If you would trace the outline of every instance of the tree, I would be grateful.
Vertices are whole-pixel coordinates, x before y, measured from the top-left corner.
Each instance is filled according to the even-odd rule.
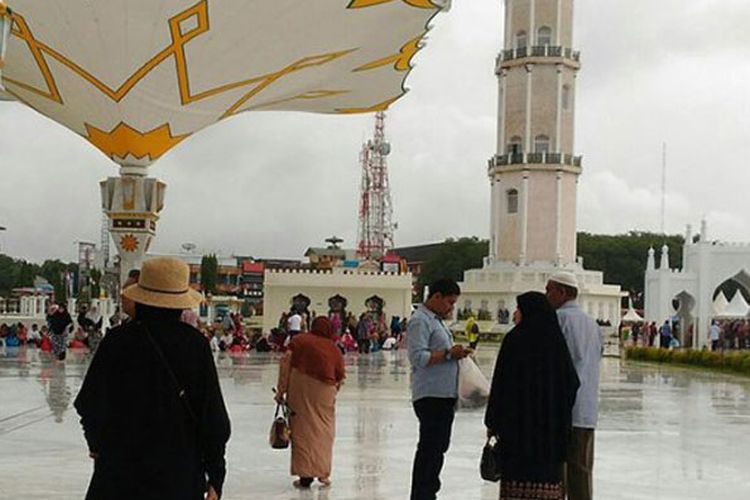
[[[66,297],[65,282],[64,277],[66,272],[70,272],[75,276],[78,270],[77,264],[71,263],[65,263],[59,260],[55,259],[53,260],[45,260],[41,266],[39,274],[49,282],[54,287],[55,293],[55,301],[60,302],[65,301]]]
[[[582,257],[585,269],[604,271],[604,282],[621,285],[624,291],[631,292],[636,299],[637,308],[642,302],[644,283],[644,276],[648,251],[652,247],[657,251],[666,243],[670,248],[670,268],[680,267],[682,261],[683,237],[679,235],[664,235],[646,232],[632,231],[626,234],[614,235],[598,235],[582,232],[577,235],[578,255]],[[488,242],[475,237],[455,239],[448,239],[442,245],[425,263],[418,281],[420,289],[437,279],[447,277],[462,282],[464,270],[481,268],[483,259],[488,253]]]
[[[0,295],[7,296],[9,295],[11,290],[16,286],[20,273],[20,265],[17,261],[6,255],[0,255]]]
[[[215,294],[218,280],[218,261],[216,255],[212,254],[213,255],[203,255],[201,262],[201,275],[200,282],[203,290],[208,293]]]
[[[680,267],[682,262],[682,253],[684,238],[679,235],[663,235],[655,233],[632,231],[626,234],[616,235],[596,235],[583,232],[577,234],[578,248],[578,255],[583,258],[584,268],[603,271],[605,283],[620,284],[624,291],[631,292],[636,299],[635,306],[640,307],[642,303],[647,256],[649,248],[653,248],[658,251],[665,243],[669,248],[669,260],[670,268]],[[659,265],[658,252],[656,265]]]
[[[90,272],[90,280],[89,284],[91,291],[91,298],[99,298],[101,295],[101,284],[102,272],[96,268],[92,268]]]
[[[420,289],[434,281],[441,278],[450,278],[456,281],[462,281],[464,271],[468,269],[482,268],[483,260],[488,254],[488,241],[473,237],[463,237],[458,239],[449,238],[442,245],[423,266],[418,281]]]

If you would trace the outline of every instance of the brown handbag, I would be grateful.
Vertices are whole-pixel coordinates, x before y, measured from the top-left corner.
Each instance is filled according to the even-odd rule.
[[[289,447],[291,431],[289,425],[289,411],[287,406],[279,403],[276,408],[274,420],[270,430],[269,443],[273,449],[285,449]]]

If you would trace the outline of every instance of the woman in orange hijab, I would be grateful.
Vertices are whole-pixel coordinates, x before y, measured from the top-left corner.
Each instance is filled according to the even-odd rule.
[[[276,399],[280,402],[286,400],[291,410],[290,422],[291,432],[291,474],[300,478],[293,483],[297,488],[309,488],[316,477],[325,486],[330,485],[333,447],[335,436],[335,403],[338,390],[345,377],[343,356],[333,341],[333,333],[330,321],[325,317],[318,317],[313,322],[310,332],[299,334],[291,341],[288,352],[281,359]]]

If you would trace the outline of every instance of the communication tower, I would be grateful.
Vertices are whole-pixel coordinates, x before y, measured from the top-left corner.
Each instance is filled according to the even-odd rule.
[[[360,161],[362,174],[360,194],[358,236],[357,254],[359,258],[373,260],[384,256],[388,251],[393,249],[394,243],[393,239],[395,226],[392,220],[392,207],[387,162],[387,158],[391,151],[391,145],[385,139],[385,112],[376,113],[375,133],[373,138],[364,143],[360,155]]]

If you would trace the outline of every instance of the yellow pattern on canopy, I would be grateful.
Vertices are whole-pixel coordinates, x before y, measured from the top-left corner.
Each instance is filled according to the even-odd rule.
[[[405,93],[404,83],[432,16],[449,5],[448,0],[259,0],[252,2],[219,2],[211,0],[111,0],[102,3],[86,0],[7,0],[11,31],[7,40],[0,90],[78,133],[116,162],[125,165],[148,165],[192,134],[224,118],[248,110],[287,110],[326,113],[369,112],[385,108]]]

